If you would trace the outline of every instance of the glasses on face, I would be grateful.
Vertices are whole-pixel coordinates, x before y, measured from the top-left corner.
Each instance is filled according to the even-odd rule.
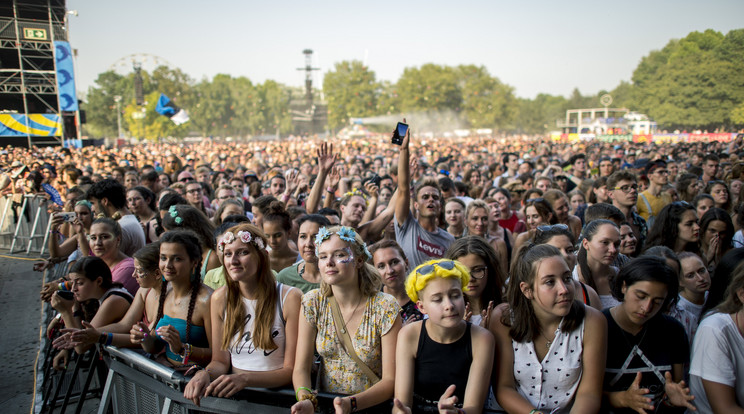
[[[217,198],[220,200],[224,200],[234,198],[236,197],[233,195],[224,195],[226,196],[221,196]]]
[[[454,269],[455,265],[454,261],[450,260],[438,262],[437,263],[431,264],[418,268],[416,272],[420,276],[424,276],[434,272],[435,270],[435,266],[446,270],[450,270]]]
[[[470,274],[473,279],[479,280],[486,276],[487,272],[487,266],[483,266],[481,267],[476,267],[470,270]]]
[[[637,184],[633,184],[631,185],[625,185],[618,187],[614,187],[613,190],[619,190],[626,194],[631,192],[632,191],[638,192],[638,186]]]
[[[178,181],[183,182],[193,182],[194,180],[194,178],[188,177],[186,178],[181,179]]]
[[[655,171],[656,174],[663,175],[668,175],[669,173],[669,171],[667,170],[659,170]]]

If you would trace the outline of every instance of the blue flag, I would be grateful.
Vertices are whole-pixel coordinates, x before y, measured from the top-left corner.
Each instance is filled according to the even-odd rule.
[[[188,121],[189,121],[189,117],[185,110],[178,107],[165,95],[161,93],[157,103],[156,110],[158,113],[171,119],[176,125],[180,125]]]

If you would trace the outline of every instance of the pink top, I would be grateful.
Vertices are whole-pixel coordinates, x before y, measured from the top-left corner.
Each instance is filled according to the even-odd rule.
[[[135,295],[139,287],[139,285],[133,277],[134,269],[134,259],[130,257],[126,257],[109,270],[111,270],[113,282],[123,284],[125,289],[133,296]]]

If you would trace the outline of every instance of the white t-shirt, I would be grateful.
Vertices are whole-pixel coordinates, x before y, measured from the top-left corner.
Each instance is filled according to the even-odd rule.
[[[731,315],[720,313],[715,313],[703,319],[699,326],[693,343],[692,358],[690,369],[690,384],[691,394],[695,396],[694,404],[699,413],[712,413],[701,379],[726,385],[734,388],[737,400],[741,404],[744,400],[744,340]]]
[[[135,252],[145,246],[146,242],[144,230],[134,214],[128,214],[121,217],[118,222],[122,230],[122,239],[119,249],[128,256],[132,257]]]

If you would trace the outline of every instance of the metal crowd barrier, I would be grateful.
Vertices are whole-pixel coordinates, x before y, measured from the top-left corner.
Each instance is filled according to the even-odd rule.
[[[48,212],[49,202],[47,198],[41,195],[27,194],[22,196],[21,201],[14,201],[12,194],[0,197],[0,248],[9,249],[11,254],[23,251],[28,255],[32,252],[43,254],[46,246],[50,221]]]
[[[222,413],[286,413],[296,401],[294,392],[291,388],[273,389],[247,388],[237,394],[232,398],[217,398],[209,397],[201,399],[199,408],[182,396],[189,379],[173,369],[164,366],[130,349],[122,349],[111,346],[106,348],[109,358],[109,371],[98,412],[102,414],[154,413]],[[318,395],[320,413],[334,413],[333,400],[337,395],[322,393]],[[392,407],[391,403],[384,403],[363,411],[367,413],[389,413]]]

